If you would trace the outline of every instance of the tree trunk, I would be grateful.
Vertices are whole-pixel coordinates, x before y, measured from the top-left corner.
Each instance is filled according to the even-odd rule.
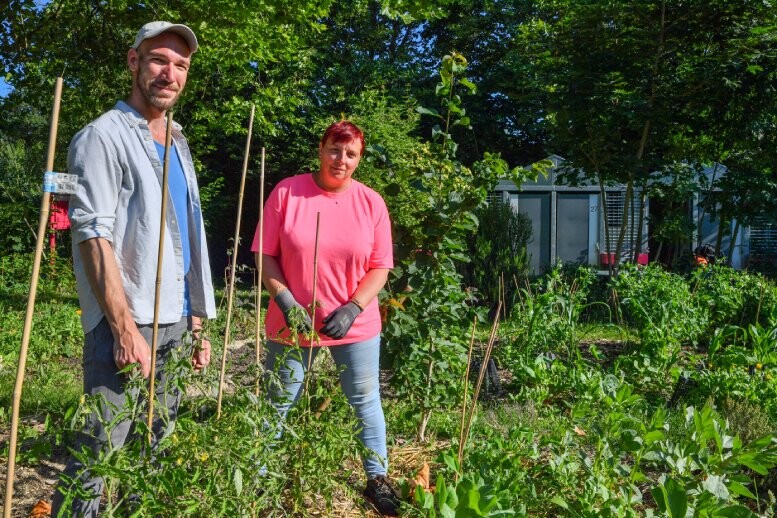
[[[640,193],[640,201],[639,214],[637,220],[637,232],[634,252],[633,257],[633,263],[638,263],[643,237],[643,225],[645,217],[645,210],[646,190],[644,187]]]
[[[728,250],[727,257],[727,263],[730,267],[732,259],[734,250],[736,245],[736,241],[740,227],[740,220],[735,220],[734,228],[731,234],[731,242]]]
[[[701,209],[696,223],[698,229],[701,230],[704,216],[705,216],[707,204],[715,202],[711,198],[718,168],[720,164],[716,161],[713,171],[712,178],[705,197],[705,203],[700,205]],[[721,233],[719,227],[718,238],[718,246],[716,247],[716,251],[720,251],[720,239]],[[700,246],[702,244],[701,240],[701,232],[699,232],[696,246]],[[721,215],[721,226],[723,222],[723,219]]]
[[[616,266],[616,273],[619,269],[619,266],[621,254],[629,221],[629,214],[631,206],[631,199],[633,196],[633,179],[629,178],[624,197],[624,204],[622,216],[621,226],[615,251],[613,262]]]
[[[610,245],[609,224],[607,216],[607,196],[603,180],[600,174],[597,171],[597,179],[599,184],[601,200],[601,212],[603,220],[604,234],[604,249],[603,251],[608,260],[607,261],[609,276],[612,277],[614,272],[612,261],[609,261]]]
[[[722,246],[722,241],[724,236],[727,232],[727,226],[728,220],[727,211],[721,209],[719,219],[718,231],[716,240],[715,249],[716,253],[720,254]]]

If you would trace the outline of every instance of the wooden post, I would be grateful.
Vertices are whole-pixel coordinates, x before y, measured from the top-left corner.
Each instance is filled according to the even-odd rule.
[[[496,338],[498,327],[501,308],[501,300],[498,304],[496,314],[492,326],[488,342],[481,366],[469,413],[462,437],[459,449],[459,455],[463,460],[463,456],[469,435],[472,420],[476,411],[476,407],[481,387]],[[460,469],[462,463],[460,461]]]
[[[306,394],[309,382],[309,375],[312,364],[312,353],[313,341],[316,334],[315,327],[316,304],[317,290],[318,255],[319,241],[320,217],[320,212],[317,212],[314,251],[313,278],[312,298],[311,307],[311,321],[310,342],[308,346],[307,368],[304,377],[303,394]]]
[[[162,276],[162,268],[164,253],[164,240],[166,228],[166,216],[168,193],[168,180],[172,134],[173,113],[168,110],[163,164],[162,191],[160,218],[157,267],[155,291],[155,298],[152,329],[151,356],[149,380],[149,396],[147,423],[148,427],[148,443],[152,442],[152,430],[154,410],[156,361],[158,334],[161,284]]]
[[[20,404],[30,337],[33,321],[33,316],[40,266],[50,207],[50,192],[44,189],[42,200],[34,259],[20,351],[19,360],[13,395],[11,426],[9,442],[9,453],[6,477],[6,489],[4,503],[4,518],[10,518],[13,501],[13,488],[18,431]],[[57,77],[56,82],[50,128],[46,166],[46,172],[52,172],[54,167],[54,160],[63,81],[63,77]]]
[[[234,287],[235,281],[237,256],[239,248],[240,222],[241,223],[245,181],[247,173],[254,116],[256,106],[252,105],[249,118],[249,122],[239,191],[239,195],[231,264],[228,290],[226,323],[221,364],[218,396],[217,403],[217,419],[221,416],[223,394],[227,352],[230,336],[231,317],[234,294]]]
[[[464,439],[464,435],[466,420],[467,397],[469,381],[468,381],[474,345],[475,335],[477,324],[477,316],[474,316],[471,338],[468,354],[467,363],[463,380],[463,386],[462,412],[458,451],[457,460],[458,458],[459,467],[461,467],[463,461]],[[455,481],[458,481],[458,472],[455,476]]]
[[[257,262],[258,283],[256,289],[256,314],[255,351],[257,368],[261,366],[260,358],[262,353],[261,330],[261,300],[262,284],[263,262],[262,254],[263,246],[263,221],[264,199],[265,154],[265,148],[261,147],[260,177],[259,229],[259,234]],[[260,392],[260,377],[257,375],[257,380],[255,393],[258,396]]]

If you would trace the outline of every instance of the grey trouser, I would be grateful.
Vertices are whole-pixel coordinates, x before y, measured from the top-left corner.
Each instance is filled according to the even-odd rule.
[[[114,338],[107,322],[104,318],[96,328],[85,335],[83,358],[84,393],[89,396],[102,396],[104,403],[98,403],[94,412],[88,416],[86,424],[76,441],[75,450],[79,452],[85,447],[91,450],[93,459],[123,446],[134,434],[134,425],[137,420],[147,421],[148,400],[139,401],[139,389],[127,387],[127,374],[119,374],[114,361],[113,348]],[[164,435],[167,428],[175,422],[181,397],[175,383],[169,383],[171,376],[166,372],[165,365],[174,349],[178,349],[181,355],[190,356],[191,344],[184,344],[183,339],[187,326],[187,317],[177,323],[158,326],[155,391],[156,395],[153,429],[152,448]],[[83,489],[96,496],[91,499],[75,499],[69,506],[70,510],[63,509],[64,497],[60,490],[68,491],[69,487],[61,480],[53,497],[52,516],[94,517],[98,515],[100,500],[104,485],[103,478],[91,475],[82,462],[73,456],[62,474],[80,482]],[[139,325],[138,329],[150,345],[152,337],[152,325]],[[111,422],[120,413],[124,413],[125,418],[120,420],[108,431],[103,424]],[[128,409],[128,402],[138,402],[140,413]],[[129,417],[133,414],[137,415],[135,421]]]

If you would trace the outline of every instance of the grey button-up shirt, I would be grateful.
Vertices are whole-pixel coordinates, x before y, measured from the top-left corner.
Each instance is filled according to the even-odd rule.
[[[121,100],[115,107],[88,125],[74,136],[68,153],[68,173],[79,175],[77,190],[71,196],[69,209],[72,231],[74,267],[81,309],[81,322],[85,332],[89,332],[100,322],[104,315],[86,276],[78,244],[91,238],[103,238],[110,241],[119,267],[129,307],[137,324],[151,324],[153,320],[159,239],[163,168],[146,120]],[[191,265],[187,275],[192,315],[213,319],[216,311],[198,187],[190,151],[179,125],[174,124],[172,136],[180,155],[188,188]],[[184,270],[181,238],[172,200],[168,198],[161,279],[159,324],[175,323],[181,319],[184,301]]]

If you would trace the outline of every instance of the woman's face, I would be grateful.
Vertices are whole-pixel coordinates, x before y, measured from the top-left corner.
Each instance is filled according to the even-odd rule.
[[[357,139],[335,143],[330,139],[319,149],[320,169],[318,174],[314,175],[317,184],[323,189],[330,192],[340,192],[345,190],[349,187],[352,175],[360,162],[361,154],[361,141]]]

